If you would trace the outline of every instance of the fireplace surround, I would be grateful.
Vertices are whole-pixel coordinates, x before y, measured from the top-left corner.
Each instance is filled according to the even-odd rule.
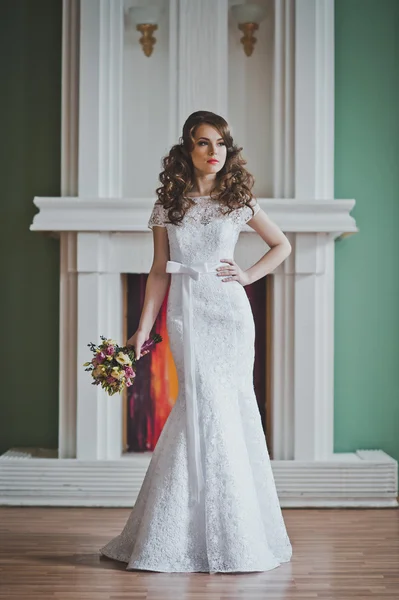
[[[231,117],[240,137],[251,147],[250,133],[259,127],[264,137],[252,143],[252,160],[258,183],[257,198],[260,205],[288,236],[293,250],[288,259],[270,276],[271,370],[270,388],[272,465],[282,506],[397,506],[397,462],[378,449],[363,449],[350,453],[334,453],[334,246],[358,231],[351,212],[356,201],[334,198],[334,0],[260,0],[270,13],[252,58],[244,57],[228,21],[229,0],[189,0],[169,0],[167,15],[152,58],[148,59],[131,46],[125,31],[127,0],[64,0],[63,29],[62,171],[62,197],[33,199],[38,211],[31,226],[32,232],[54,232],[60,239],[60,349],[59,412],[59,441],[58,450],[13,448],[0,457],[0,503],[14,505],[132,506],[152,454],[123,454],[122,399],[108,397],[91,383],[81,366],[87,358],[87,344],[103,334],[122,341],[124,320],[123,273],[148,273],[152,259],[152,234],[146,226],[155,197],[148,191],[155,187],[145,166],[135,170],[134,132],[150,136],[143,123],[152,123],[142,88],[145,84],[157,86],[156,68],[167,91],[161,110],[163,132],[170,145],[176,141],[187,114],[202,107]],[[268,249],[261,238],[246,224],[236,247],[235,261],[246,269]],[[248,98],[243,96],[242,83],[252,84]],[[157,102],[159,89],[151,89],[151,102]],[[194,44],[204,42],[200,59]],[[257,82],[267,78],[268,85],[257,89]],[[258,125],[262,110],[269,115]],[[137,80],[152,67],[155,72]],[[196,82],[205,80],[207,85],[200,88]],[[134,100],[136,111],[127,109]],[[258,121],[251,121],[251,111]]]

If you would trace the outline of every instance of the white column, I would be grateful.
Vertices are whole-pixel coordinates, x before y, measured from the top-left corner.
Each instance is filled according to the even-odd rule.
[[[209,110],[228,118],[227,85],[228,61],[228,0],[204,0],[194,2],[190,0],[171,0],[171,50],[170,54],[171,66],[171,86],[175,91],[171,104],[172,110],[176,112],[171,115],[171,122],[175,124],[176,130],[173,134],[174,141],[181,133],[181,129],[188,115],[197,110]]]
[[[77,386],[76,382],[77,372],[77,283],[76,260],[76,232],[61,232],[60,237],[60,327],[59,331],[60,339],[59,355],[60,359],[59,372],[59,429],[58,452],[59,458],[76,458]]]
[[[91,197],[118,197],[122,195],[122,109],[123,25],[124,21],[123,0],[81,0],[80,74],[79,171],[79,195]]]
[[[269,280],[267,285],[273,285],[272,304],[272,349],[271,373],[272,395],[271,417],[272,421],[271,435],[272,454],[274,460],[285,460],[292,459],[294,455],[294,393],[293,389],[294,383],[294,327],[295,323],[294,306],[294,270],[295,264],[294,251],[288,258],[274,273],[272,281]],[[293,248],[295,249],[295,234],[287,234]]]
[[[334,183],[334,0],[298,0],[296,4],[295,25],[295,190],[296,198],[330,199],[333,197]]]
[[[77,442],[77,457],[87,459],[99,459],[120,458],[122,448],[122,414],[121,397],[117,395],[111,398],[97,386],[93,386],[89,375],[81,365],[92,357],[87,344],[91,342],[98,343],[101,335],[121,341],[123,333],[123,289],[121,275],[109,266],[112,259],[112,233],[78,233],[77,256],[78,284],[78,331],[77,350],[78,370],[77,374],[78,396]]]
[[[294,152],[294,140],[295,126],[294,121],[295,59],[295,13],[293,0],[277,0],[275,4],[274,21],[274,30],[275,34],[274,45],[273,106],[273,197],[278,198],[294,198],[295,159]]]
[[[294,355],[294,410],[295,418],[293,458],[300,460],[320,460],[330,458],[333,452],[333,377],[334,305],[334,238],[324,234],[304,234],[296,234],[295,252],[294,314],[295,318]],[[334,199],[334,157],[334,0],[299,0],[296,4],[295,31],[295,197],[319,200]]]
[[[328,349],[326,344],[325,327],[329,317],[326,313],[326,248],[330,239],[329,234],[305,233],[296,235],[295,258],[295,291],[294,314],[295,318],[294,339],[294,401],[295,428],[294,433],[294,458],[300,460],[320,460],[327,457],[330,450],[328,434],[332,425],[325,407],[329,398],[326,387],[326,353]]]
[[[123,55],[123,0],[81,0],[79,140],[79,196],[96,197],[122,197],[122,77]],[[122,341],[122,296],[120,275],[107,272],[106,256],[108,235],[78,233],[77,262],[78,279],[77,290],[78,319],[77,346],[77,458],[84,459],[119,458],[122,448],[121,401],[119,397],[110,399],[97,387],[91,385],[90,380],[82,365],[87,359],[89,342],[99,343],[101,334]]]
[[[59,335],[60,339],[59,354],[60,359],[59,376],[59,408],[58,453],[60,458],[76,458],[76,407],[77,397],[76,374],[76,353],[77,285],[76,262],[76,233],[60,233],[60,322]],[[79,23],[80,5],[79,0],[63,0],[62,80],[62,119],[61,142],[61,195],[66,196],[76,196],[78,188],[78,116],[79,94]]]
[[[273,285],[272,338],[272,394],[272,437],[271,444],[274,460],[292,459],[294,452],[294,411],[293,396],[294,374],[293,336],[294,328],[294,260],[292,254],[287,261],[274,273],[273,281],[268,284]],[[295,161],[294,148],[295,125],[294,121],[295,59],[295,8],[293,0],[277,0],[275,4],[274,19],[274,42],[273,111],[273,193],[275,198],[294,198]],[[290,235],[290,243],[295,246],[295,235]]]

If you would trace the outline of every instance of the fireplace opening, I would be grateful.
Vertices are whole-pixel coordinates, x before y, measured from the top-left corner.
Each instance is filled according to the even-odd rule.
[[[163,342],[157,345],[153,351],[141,358],[137,365],[137,375],[134,385],[126,390],[123,399],[123,442],[124,452],[148,452],[154,449],[167,418],[178,396],[178,383],[177,374],[169,344],[166,323],[166,315],[168,296],[167,292],[153,329],[162,336]],[[253,375],[254,389],[270,453],[271,448],[270,431],[270,331],[271,321],[270,298],[271,278],[267,277],[244,287],[251,305],[255,324],[255,361]],[[126,274],[124,278],[124,308],[125,340],[137,330],[144,299],[148,273]]]

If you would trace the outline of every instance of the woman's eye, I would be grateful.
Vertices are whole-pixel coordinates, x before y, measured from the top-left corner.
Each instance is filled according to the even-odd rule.
[[[199,146],[208,145],[208,142],[207,142],[203,140],[201,141],[199,141],[198,144]],[[225,146],[227,145],[223,142],[218,142],[218,145],[221,146]]]

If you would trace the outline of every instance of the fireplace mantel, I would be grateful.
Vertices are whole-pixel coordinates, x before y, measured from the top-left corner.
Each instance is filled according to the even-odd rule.
[[[35,197],[34,203],[40,211],[35,216],[30,229],[34,231],[53,231],[57,232],[76,231],[118,232],[139,231],[148,231],[147,222],[155,199],[149,198],[123,198]],[[331,233],[334,238],[344,234],[357,232],[356,222],[350,213],[355,204],[355,200],[315,200],[258,198],[259,205],[285,233]],[[250,226],[244,226],[244,230],[251,230]]]

